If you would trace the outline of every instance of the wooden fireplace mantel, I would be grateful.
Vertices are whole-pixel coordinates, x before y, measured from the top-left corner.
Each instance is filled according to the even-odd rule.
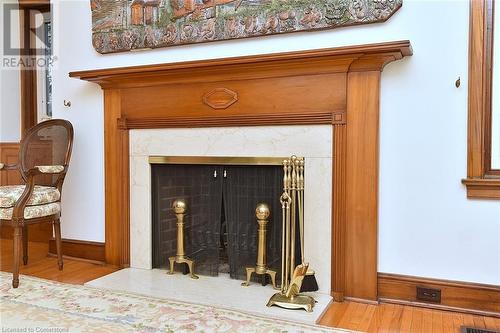
[[[370,300],[377,300],[377,247],[380,75],[385,65],[413,54],[409,40],[385,43],[253,56],[142,66],[71,72],[70,76],[99,84],[104,89],[105,149],[105,243],[107,263],[124,267],[129,266],[129,129],[159,128],[326,124],[332,125],[334,136],[332,224],[332,249],[324,249],[332,252],[332,293],[337,301],[346,296]]]

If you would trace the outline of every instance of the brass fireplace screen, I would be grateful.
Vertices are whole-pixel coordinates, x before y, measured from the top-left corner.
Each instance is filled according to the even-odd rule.
[[[216,276],[220,273],[229,273],[231,278],[244,280],[246,276],[245,266],[254,266],[257,254],[257,224],[255,218],[255,207],[262,202],[267,203],[272,211],[269,219],[267,245],[267,265],[281,274],[281,207],[279,198],[283,190],[283,177],[282,158],[237,158],[151,157],[153,229],[153,267],[158,268],[168,268],[168,257],[176,255],[176,218],[171,209],[173,202],[178,199],[186,200],[188,207],[185,229],[186,255],[195,260],[195,274]]]

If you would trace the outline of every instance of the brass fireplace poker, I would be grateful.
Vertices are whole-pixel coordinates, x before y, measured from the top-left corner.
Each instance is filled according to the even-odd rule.
[[[252,273],[262,276],[263,280],[263,285],[265,285],[265,276],[268,275],[270,276],[272,285],[274,289],[279,289],[276,285],[276,271],[268,269],[267,265],[266,252],[267,251],[266,244],[266,239],[268,219],[270,215],[270,210],[268,205],[264,203],[259,203],[256,208],[256,214],[258,225],[258,243],[257,262],[255,267],[247,267],[246,269],[247,277],[246,281],[242,283],[242,286],[249,286]]]
[[[172,208],[177,218],[177,251],[175,256],[169,258],[170,269],[167,274],[174,274],[174,264],[187,264],[189,269],[190,277],[193,279],[198,279],[199,277],[194,274],[194,261],[189,258],[185,255],[184,242],[184,218],[186,214],[187,206],[186,201],[178,199],[173,202]]]
[[[304,159],[293,156],[291,158],[283,161],[284,175],[284,191],[280,199],[282,207],[282,222],[283,226],[282,231],[282,280],[280,292],[273,295],[266,305],[269,307],[274,305],[289,309],[303,309],[311,313],[315,303],[315,299],[307,295],[300,294],[301,287],[308,270],[309,264],[303,262],[303,218],[304,204],[303,195],[304,173]],[[302,263],[295,267],[295,251],[296,223],[297,209],[299,213],[299,228],[301,243],[302,253],[301,257]]]

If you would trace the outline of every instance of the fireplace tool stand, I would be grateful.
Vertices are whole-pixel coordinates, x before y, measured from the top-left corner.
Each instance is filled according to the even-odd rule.
[[[266,244],[266,239],[268,219],[270,215],[270,210],[268,205],[264,203],[259,203],[256,208],[256,215],[258,223],[258,243],[257,262],[255,267],[247,267],[246,269],[247,277],[246,281],[241,284],[243,286],[249,286],[252,273],[262,276],[262,283],[265,287],[266,281],[266,275],[270,276],[272,285],[274,289],[278,289],[276,285],[276,271],[268,269],[267,265],[266,252],[267,251]]]
[[[306,276],[309,264],[303,262],[296,266],[295,263],[295,252],[297,200],[297,195],[299,192],[298,209],[300,215],[303,211],[303,202],[300,191],[303,187],[298,185],[303,184],[304,170],[304,159],[292,156],[290,160],[283,160],[284,172],[284,191],[280,199],[282,207],[282,266],[281,291],[273,295],[268,302],[266,306],[270,307],[274,305],[289,309],[303,309],[311,313],[315,303],[315,299],[307,295],[300,294],[300,290],[305,276]],[[303,238],[303,227],[301,222],[300,225],[300,237]],[[302,222],[300,216],[298,221]]]
[[[184,242],[184,218],[186,213],[187,207],[185,201],[181,200],[177,200],[173,202],[172,208],[177,218],[177,251],[175,256],[169,258],[170,269],[167,274],[174,274],[174,264],[187,264],[189,271],[190,277],[193,279],[198,279],[199,277],[194,274],[194,261],[189,258],[185,255]]]

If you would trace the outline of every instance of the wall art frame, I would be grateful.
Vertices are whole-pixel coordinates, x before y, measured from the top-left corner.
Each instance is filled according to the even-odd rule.
[[[178,45],[209,42],[304,31],[322,30],[347,26],[383,22],[390,18],[402,5],[403,0],[111,0],[91,0],[93,41],[94,48],[100,53],[124,52],[139,49],[158,48]]]

